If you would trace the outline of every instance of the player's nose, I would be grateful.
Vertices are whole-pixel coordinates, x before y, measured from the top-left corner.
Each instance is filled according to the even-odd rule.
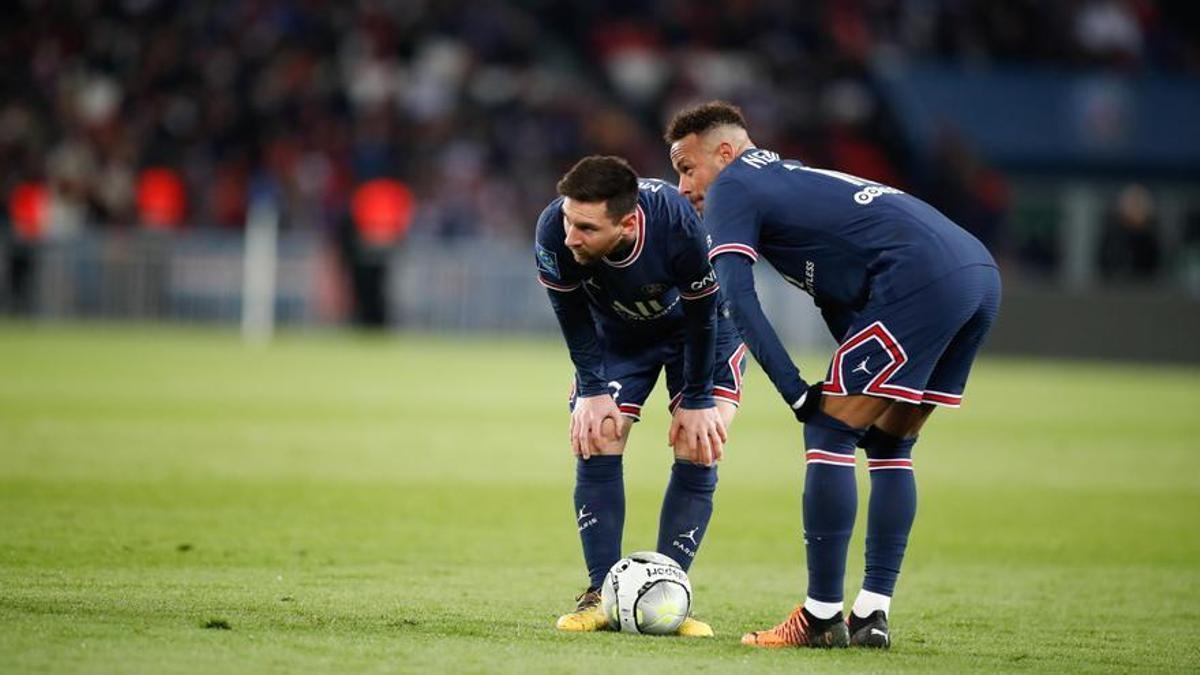
[[[582,244],[582,240],[578,233],[578,231],[573,229],[569,229],[566,234],[565,243],[569,248],[577,248]]]

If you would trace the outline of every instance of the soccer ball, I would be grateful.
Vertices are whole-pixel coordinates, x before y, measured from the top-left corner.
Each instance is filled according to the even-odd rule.
[[[637,552],[620,560],[609,570],[602,587],[602,609],[612,628],[621,632],[660,635],[673,634],[688,616],[691,602],[691,588],[686,572],[670,557],[654,552]]]

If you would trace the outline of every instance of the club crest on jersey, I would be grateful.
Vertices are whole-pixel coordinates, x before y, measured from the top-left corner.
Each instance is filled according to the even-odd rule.
[[[535,244],[535,250],[538,269],[556,278],[560,277],[556,254],[539,244]]]
[[[669,287],[667,284],[659,283],[651,283],[640,286],[640,290],[643,295],[650,298],[656,298],[662,295],[667,291]]]

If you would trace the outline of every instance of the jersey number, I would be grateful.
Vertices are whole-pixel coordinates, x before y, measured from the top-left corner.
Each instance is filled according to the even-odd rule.
[[[900,190],[855,176],[834,170],[815,168],[800,165],[784,163],[784,167],[789,170],[802,170],[817,173],[849,183],[861,189],[854,194],[854,201],[861,205],[868,205],[877,197],[887,194],[904,194]]]

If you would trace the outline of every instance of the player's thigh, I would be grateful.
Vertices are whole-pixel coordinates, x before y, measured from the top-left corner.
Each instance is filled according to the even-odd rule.
[[[990,331],[998,313],[1000,298],[1000,286],[998,270],[988,267],[979,267],[969,280],[973,287],[979,289],[979,302],[970,317],[955,334],[939,358],[927,382],[924,402],[955,409],[961,405],[970,371],[981,347]]]
[[[824,398],[822,410],[858,426],[865,421],[872,422],[889,407],[880,402],[868,400],[835,401],[839,398],[871,397],[911,404],[926,403],[926,392],[935,369],[947,348],[976,311],[979,304],[978,291],[963,284],[975,274],[965,267],[901,299],[871,303],[861,311],[831,359],[827,377],[822,387]]]
[[[617,426],[610,422],[605,422],[601,431],[604,440],[596,454],[623,454],[633,425],[640,420],[642,408],[657,380],[664,363],[664,355],[657,342],[621,341],[607,340],[603,347],[603,357],[606,375],[610,378],[607,384],[609,393],[619,408],[621,424]],[[569,406],[573,411],[576,396],[573,388]]]
[[[901,438],[911,438],[917,436],[921,429],[936,406],[931,404],[914,404],[895,402],[873,423],[877,428],[890,435]]]
[[[820,406],[821,412],[851,427],[858,428],[865,428],[873,424],[879,419],[891,408],[895,401],[891,399],[876,396],[856,394],[834,397],[823,397]]]
[[[727,431],[730,429],[739,409],[738,405],[726,400],[717,400],[716,405],[718,412]]]

